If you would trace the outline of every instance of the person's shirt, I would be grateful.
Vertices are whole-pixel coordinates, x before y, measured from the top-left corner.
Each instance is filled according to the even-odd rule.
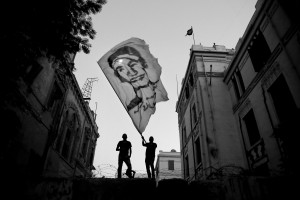
[[[119,153],[120,156],[125,157],[129,156],[129,150],[130,150],[132,146],[131,147],[131,142],[130,142],[126,140],[122,140],[121,142],[120,140],[117,146],[118,149],[118,147],[120,148]]]
[[[150,143],[143,143],[143,147],[144,146],[148,147],[146,149],[146,158],[154,158],[155,156],[155,151],[157,147],[157,144],[156,143],[152,143],[148,142]]]

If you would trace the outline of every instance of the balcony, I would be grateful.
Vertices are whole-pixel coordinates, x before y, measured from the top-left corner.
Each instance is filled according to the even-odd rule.
[[[251,168],[253,169],[262,164],[268,161],[268,158],[266,153],[265,148],[264,140],[261,138],[258,142],[253,145],[247,152],[247,159],[249,160]]]

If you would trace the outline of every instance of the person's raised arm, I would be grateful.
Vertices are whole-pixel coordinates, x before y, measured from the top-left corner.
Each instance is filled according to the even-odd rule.
[[[146,146],[146,142],[143,136],[142,137],[142,145],[145,146]]]
[[[117,144],[116,151],[120,151],[120,142]]]

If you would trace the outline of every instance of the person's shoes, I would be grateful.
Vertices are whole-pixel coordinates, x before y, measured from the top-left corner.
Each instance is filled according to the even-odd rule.
[[[135,173],[136,172],[132,170],[130,171],[131,170],[126,170],[126,173],[125,174],[130,178],[134,178]]]

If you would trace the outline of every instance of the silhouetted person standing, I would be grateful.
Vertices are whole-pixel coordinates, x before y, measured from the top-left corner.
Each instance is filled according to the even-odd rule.
[[[146,142],[143,136],[142,135],[143,142],[142,140],[142,145],[146,147],[146,154],[145,163],[148,176],[148,178],[152,178],[154,179],[155,177],[154,167],[155,153],[157,146],[157,144],[153,142],[154,140],[154,139],[151,135],[149,138],[149,143]],[[150,171],[150,167],[151,169],[151,174]],[[152,177],[151,176],[152,173]]]
[[[130,160],[131,155],[132,151],[131,147],[131,142],[127,141],[127,134],[124,133],[122,136],[123,140],[119,141],[117,145],[116,151],[119,151],[118,164],[118,178],[121,178],[122,168],[123,163],[124,161],[127,166],[127,170],[126,174],[129,173],[131,174],[132,168]]]

